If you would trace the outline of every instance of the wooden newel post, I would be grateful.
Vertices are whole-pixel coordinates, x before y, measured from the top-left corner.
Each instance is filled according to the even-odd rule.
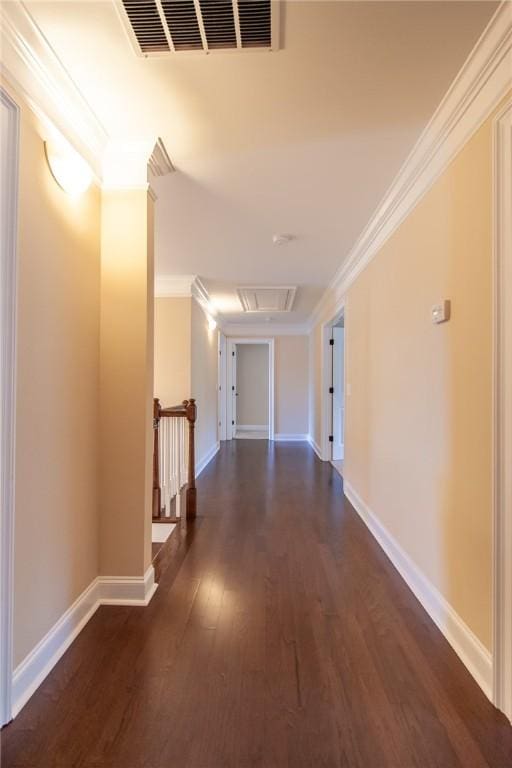
[[[190,400],[182,402],[186,409],[186,417],[188,421],[189,431],[188,471],[188,484],[186,494],[186,516],[188,520],[195,518],[197,509],[195,475],[195,425],[197,414],[197,408],[195,404],[195,399],[191,398]]]
[[[153,429],[154,439],[153,462],[153,489],[152,512],[153,517],[159,517],[161,513],[161,492],[159,466],[159,438],[160,406],[160,402],[158,398],[154,398],[153,403]]]

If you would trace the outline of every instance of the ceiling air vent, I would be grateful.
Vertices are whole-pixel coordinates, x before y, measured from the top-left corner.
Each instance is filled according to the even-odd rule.
[[[262,312],[266,313],[285,312],[291,311],[296,293],[296,287],[288,286],[245,286],[237,288],[237,292],[242,306],[245,312]]]
[[[146,53],[159,53],[171,50],[170,49],[164,28],[156,2],[153,0],[123,0],[123,6],[127,14],[128,20],[141,52]]]
[[[116,0],[116,5],[137,55],[151,56],[185,52],[198,52],[210,53],[222,51],[273,50],[278,49],[279,31],[279,0]]]

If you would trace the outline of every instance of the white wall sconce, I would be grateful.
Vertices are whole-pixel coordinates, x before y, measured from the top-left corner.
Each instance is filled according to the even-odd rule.
[[[59,186],[69,195],[75,199],[85,192],[92,182],[93,176],[92,170],[83,158],[69,145],[59,142],[45,141],[44,145],[46,158],[49,168],[53,177]]]
[[[209,331],[213,331],[215,330],[217,326],[217,321],[216,323],[215,319],[210,316],[208,316],[208,327]]]

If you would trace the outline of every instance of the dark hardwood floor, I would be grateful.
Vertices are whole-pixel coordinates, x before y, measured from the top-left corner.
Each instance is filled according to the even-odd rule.
[[[251,440],[228,443],[199,479],[199,518],[187,531],[179,530],[173,556],[161,577],[159,588],[149,608],[102,607],[15,721],[2,731],[2,768],[57,766],[68,768],[510,768],[512,764],[512,730],[503,716],[492,707],[343,497],[341,477],[329,466],[318,461],[308,446]]]

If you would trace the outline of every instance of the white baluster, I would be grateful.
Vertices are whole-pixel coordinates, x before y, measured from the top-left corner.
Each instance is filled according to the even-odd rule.
[[[181,517],[181,426],[182,418],[177,419],[176,432],[176,508],[176,517]]]
[[[167,488],[165,510],[165,517],[171,517],[171,506],[172,494],[171,473],[172,451],[171,433],[172,425],[169,423],[170,419],[166,419],[167,423],[166,438],[167,451],[166,452],[166,474]]]

